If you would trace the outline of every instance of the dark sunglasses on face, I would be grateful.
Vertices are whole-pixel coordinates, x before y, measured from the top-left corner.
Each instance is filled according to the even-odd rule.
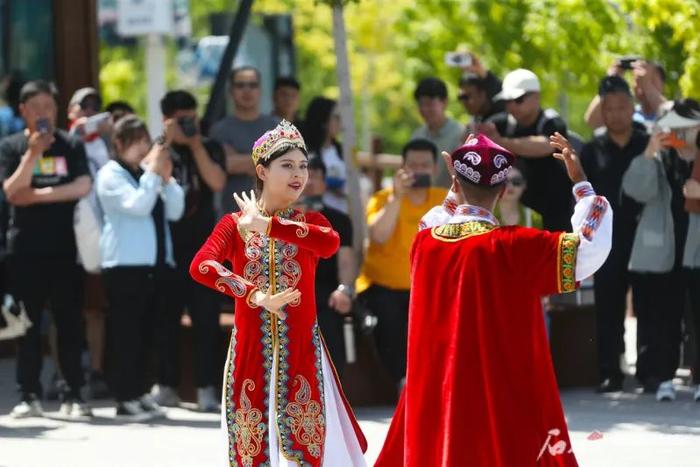
[[[458,100],[465,103],[470,101],[469,100],[471,99],[471,95],[469,94],[464,93],[459,95],[458,96]]]
[[[258,89],[259,85],[259,83],[257,82],[252,81],[248,82],[234,82],[232,86],[236,89],[249,89],[251,90]]]
[[[507,184],[514,187],[520,187],[525,185],[525,181],[523,177],[513,177],[511,178],[507,178],[506,181]]]
[[[530,94],[531,93],[526,93],[521,96],[517,98],[510,100],[510,102],[513,102],[518,105],[522,104],[525,100]]]

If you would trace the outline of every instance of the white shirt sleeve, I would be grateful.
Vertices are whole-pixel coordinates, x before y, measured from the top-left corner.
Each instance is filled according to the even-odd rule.
[[[455,212],[457,206],[456,195],[451,189],[442,204],[442,205],[434,207],[423,216],[420,222],[418,229],[419,231],[425,229],[447,224]]]
[[[577,201],[571,221],[574,233],[578,234],[580,241],[578,249],[575,273],[576,281],[581,281],[594,274],[605,262],[610,252],[612,244],[612,233],[613,213],[609,203],[605,197],[596,195],[589,182],[579,182],[572,188]]]

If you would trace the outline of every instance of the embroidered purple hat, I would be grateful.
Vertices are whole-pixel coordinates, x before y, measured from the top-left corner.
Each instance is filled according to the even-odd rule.
[[[515,160],[515,156],[508,150],[498,145],[484,135],[480,134],[466,141],[464,145],[452,152],[451,157],[456,174],[468,182],[484,186],[494,186],[504,182],[511,167]]]

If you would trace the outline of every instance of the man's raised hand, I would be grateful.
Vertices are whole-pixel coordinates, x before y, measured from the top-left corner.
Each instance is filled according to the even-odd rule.
[[[574,184],[587,180],[586,176],[578,156],[568,140],[558,132],[554,132],[556,133],[550,137],[550,145],[558,151],[553,154],[553,157],[563,161],[565,163],[568,175],[571,180]]]

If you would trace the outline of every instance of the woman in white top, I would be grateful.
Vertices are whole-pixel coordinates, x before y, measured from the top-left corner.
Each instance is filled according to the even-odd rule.
[[[341,148],[337,138],[341,130],[340,117],[336,101],[323,97],[315,97],[309,105],[304,123],[304,137],[307,143],[310,157],[320,157],[327,169],[326,183],[328,188],[323,198],[323,203],[327,206],[346,213],[348,212],[347,188],[346,189],[347,172]]]
[[[179,315],[174,303],[175,265],[169,223],[178,220],[184,212],[184,192],[173,177],[169,146],[172,135],[167,135],[152,145],[146,124],[136,116],[126,116],[115,124],[113,139],[116,156],[99,170],[96,183],[97,194],[104,213],[104,224],[100,241],[101,265],[110,311],[108,334],[118,350],[114,352],[111,368],[112,376],[112,389],[117,403],[116,418],[133,421],[143,421],[151,417],[163,415],[163,410],[146,394],[145,363],[147,359],[147,343],[152,340],[158,350],[157,381],[160,385],[173,386],[176,378],[176,356],[166,351],[165,339],[179,332]]]

